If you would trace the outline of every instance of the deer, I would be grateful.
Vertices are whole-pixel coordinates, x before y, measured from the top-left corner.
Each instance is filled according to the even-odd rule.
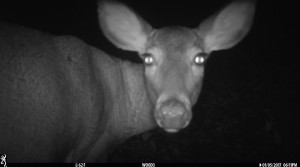
[[[176,133],[188,126],[193,117],[192,108],[198,100],[203,82],[205,63],[212,52],[231,48],[241,41],[250,30],[255,10],[255,3],[251,1],[234,1],[212,16],[202,22],[195,28],[190,28],[179,26],[164,27],[159,29],[154,28],[144,20],[129,7],[119,2],[113,1],[98,1],[98,17],[100,27],[105,37],[119,49],[136,52],[144,63],[135,63],[117,58],[99,49],[89,45],[82,40],[72,36],[56,36],[28,28],[3,22],[0,26],[0,143],[0,152],[7,155],[7,163],[12,162],[106,162],[107,153],[114,144],[157,127],[162,129],[168,133]]]

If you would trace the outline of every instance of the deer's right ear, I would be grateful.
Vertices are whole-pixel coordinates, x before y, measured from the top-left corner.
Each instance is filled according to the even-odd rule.
[[[122,49],[142,53],[144,52],[148,41],[148,37],[152,30],[151,26],[144,21],[125,5],[116,2],[106,1],[98,1],[98,8],[99,22],[102,30],[105,36],[116,46]]]

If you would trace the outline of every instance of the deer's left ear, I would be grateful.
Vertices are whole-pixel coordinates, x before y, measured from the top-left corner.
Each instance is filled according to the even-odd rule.
[[[99,4],[98,11],[100,25],[103,31],[105,36],[116,46],[122,49],[131,51],[135,51],[141,53],[145,50],[148,41],[148,37],[152,30],[151,26],[148,24],[130,9],[126,6],[122,4],[115,2],[110,2],[106,1]]]
[[[210,52],[216,50],[228,49],[232,47],[242,40],[248,32],[250,30],[254,14],[255,8],[255,3],[248,1],[237,0],[229,5],[214,16],[204,21],[199,27],[196,31],[203,39],[206,52]]]

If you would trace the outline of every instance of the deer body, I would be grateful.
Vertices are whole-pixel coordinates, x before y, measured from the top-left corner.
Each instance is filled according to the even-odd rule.
[[[9,56],[1,54],[2,59],[0,108],[1,120],[1,152],[7,153],[8,159],[13,161],[15,156],[17,161],[29,158],[34,162],[42,161],[47,162],[56,157],[63,157],[69,154],[68,150],[76,150],[83,155],[88,155],[89,151],[95,149],[100,151],[114,140],[126,138],[145,130],[149,129],[155,125],[150,115],[150,104],[143,86],[142,66],[117,60],[73,37],[53,37],[24,28],[20,31],[16,31],[16,26],[2,26],[1,30],[6,36],[1,36],[1,51],[8,53],[18,47],[18,52]],[[107,144],[94,148],[98,142]],[[131,99],[139,99],[139,101],[131,101]],[[65,159],[56,159],[60,162]],[[79,155],[77,160],[82,159]],[[29,34],[31,40],[27,39]]]

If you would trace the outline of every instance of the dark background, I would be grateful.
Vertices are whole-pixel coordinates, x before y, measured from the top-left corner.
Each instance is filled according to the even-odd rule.
[[[299,21],[299,5],[290,1],[258,1],[253,26],[246,38],[232,49],[225,51],[213,52],[206,65],[205,78],[201,94],[198,101],[193,110],[194,117],[191,123],[187,128],[176,134],[169,134],[157,128],[153,130],[134,137],[117,146],[109,155],[109,162],[238,162],[294,162],[300,160],[299,112],[300,107],[299,70],[300,56],[298,52],[298,32],[295,27]],[[73,35],[98,48],[114,56],[122,55],[121,59],[132,59],[136,62],[140,62],[135,53],[121,51],[117,49],[104,38],[98,25],[96,1],[92,0],[81,1],[49,0],[12,0],[8,1],[0,1],[0,20],[33,28],[56,35]],[[123,2],[132,8],[155,28],[173,25],[180,25],[194,28],[204,19],[212,14],[230,1],[205,0],[175,0],[171,1],[153,0],[134,0]]]

